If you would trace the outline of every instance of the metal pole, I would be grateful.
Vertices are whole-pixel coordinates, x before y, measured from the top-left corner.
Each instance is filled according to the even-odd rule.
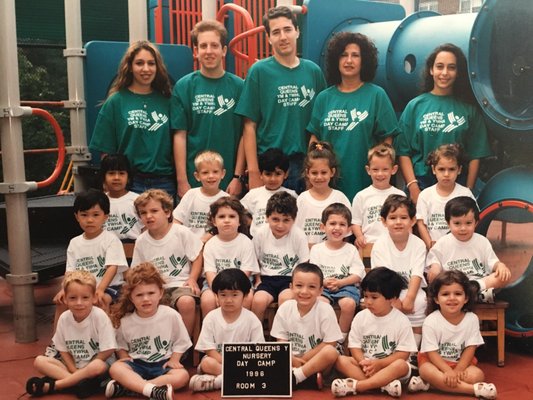
[[[217,8],[217,1],[215,0],[202,0],[201,4],[202,10],[202,19],[205,20],[212,20],[216,18]]]
[[[129,37],[130,43],[140,40],[147,40],[148,36],[148,24],[147,5],[146,0],[128,0],[128,10],[129,32]]]
[[[71,147],[66,150],[71,154],[73,164],[74,188],[75,192],[79,192],[84,189],[82,180],[78,172],[78,167],[86,165],[91,158],[87,145],[86,124],[86,119],[85,110],[86,106],[84,88],[84,72],[83,59],[85,56],[82,39],[81,11],[80,0],[64,0],[65,16],[66,48],[63,52],[67,62],[68,88],[69,100],[64,102],[66,108],[70,108]]]
[[[23,143],[22,139],[20,98],[18,72],[15,6],[14,0],[1,0],[0,5],[0,131],[1,147],[3,152],[2,159],[5,192],[9,259],[10,257],[10,272],[7,276],[7,281],[12,285],[15,335],[16,342],[25,343],[37,340],[35,321],[35,313],[33,285],[37,280],[37,274],[31,272],[31,262],[30,243],[26,192],[20,188],[25,181],[25,170],[23,154]]]

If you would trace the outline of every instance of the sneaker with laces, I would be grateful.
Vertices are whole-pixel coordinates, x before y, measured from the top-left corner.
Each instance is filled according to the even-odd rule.
[[[474,393],[477,398],[481,398],[490,400],[492,399],[496,399],[497,395],[497,391],[495,385],[491,383],[480,382],[473,385],[474,387]]]
[[[150,396],[150,400],[173,400],[173,389],[172,385],[168,384],[167,385],[155,386],[152,390]]]
[[[189,384],[189,388],[194,392],[209,391],[215,390],[215,381],[216,377],[214,375],[204,374],[198,374],[194,375],[190,378]]]
[[[408,391],[414,393],[416,392],[427,391],[429,390],[430,385],[422,380],[419,376],[412,376],[408,384]]]
[[[61,356],[59,352],[55,347],[54,343],[52,342],[47,346],[44,354],[45,356],[50,358],[61,359]]]
[[[382,387],[381,386],[381,391],[386,393],[393,397],[400,397],[402,392],[401,382],[397,379],[392,381],[386,385]]]
[[[113,398],[127,396],[132,394],[132,392],[127,389],[114,380],[110,380],[107,384],[106,386],[105,393],[106,398]]]

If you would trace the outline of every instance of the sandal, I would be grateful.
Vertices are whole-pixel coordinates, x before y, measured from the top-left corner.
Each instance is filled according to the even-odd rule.
[[[49,377],[45,376],[41,378],[37,377],[33,377],[28,380],[26,384],[26,392],[33,397],[40,397],[45,395],[55,393],[55,380]],[[46,391],[45,389],[45,385],[48,384]]]
[[[352,378],[338,379],[334,380],[331,384],[331,391],[334,396],[339,397],[347,396],[349,394],[356,395],[356,388],[357,380]]]
[[[382,387],[381,386],[381,391],[386,393],[393,397],[400,397],[402,392],[401,382],[398,380],[394,380]]]
[[[491,383],[479,382],[481,383],[476,383],[472,386],[474,386],[474,393],[477,398],[490,399],[496,399],[497,395],[497,391],[495,385]]]

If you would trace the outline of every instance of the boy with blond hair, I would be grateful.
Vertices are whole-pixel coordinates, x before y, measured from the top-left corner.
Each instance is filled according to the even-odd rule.
[[[187,191],[172,214],[176,222],[187,227],[198,237],[205,243],[212,236],[205,231],[208,225],[209,206],[215,201],[222,197],[229,195],[218,187],[226,172],[224,168],[224,162],[219,153],[209,150],[198,153],[194,161],[195,169],[194,176],[201,186]]]
[[[61,359],[44,356],[38,356],[34,362],[34,368],[46,376],[41,378],[33,377],[27,381],[26,390],[32,396],[37,397],[57,391],[72,388],[79,398],[84,398],[97,393],[108,367],[106,361],[113,353],[117,347],[114,330],[109,318],[103,310],[93,306],[96,290],[96,279],[90,272],[83,270],[74,270],[66,273],[62,288],[68,310],[60,316],[53,339],[56,348],[60,353]]]
[[[144,262],[151,262],[166,280],[165,291],[170,297],[172,306],[178,310],[190,336],[192,336],[195,320],[195,308],[199,298],[200,291],[197,281],[201,273],[202,265],[201,251],[203,244],[186,226],[172,223],[172,214],[173,200],[165,191],[157,189],[150,189],[139,196],[134,203],[137,212],[146,229],[136,240],[132,261],[132,267]]]
[[[386,198],[392,194],[398,194],[405,195],[404,192],[391,185],[390,180],[393,175],[396,174],[398,167],[395,163],[396,154],[392,146],[386,143],[382,143],[375,146],[368,151],[368,161],[365,168],[372,181],[371,185],[357,193],[354,198],[352,204],[352,230],[356,239],[355,244],[360,249],[364,248],[367,244],[374,243],[386,230],[381,221],[380,212],[382,206]]]

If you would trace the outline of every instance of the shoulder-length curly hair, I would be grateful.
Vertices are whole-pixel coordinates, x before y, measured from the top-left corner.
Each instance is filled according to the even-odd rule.
[[[122,317],[135,311],[135,307],[131,299],[131,292],[140,284],[156,284],[162,292],[165,283],[164,279],[160,274],[156,267],[151,262],[144,262],[129,270],[125,275],[125,283],[122,287],[122,290],[118,302],[111,307],[111,320],[115,328],[119,328]]]
[[[127,88],[133,83],[133,77],[132,66],[135,56],[142,50],[146,50],[151,53],[154,58],[156,65],[156,75],[151,85],[153,89],[159,92],[166,97],[171,97],[171,86],[167,70],[159,50],[150,42],[142,39],[131,44],[124,55],[120,63],[116,77],[108,93],[108,97],[114,93],[122,89]]]
[[[422,89],[423,93],[431,92],[434,87],[434,79],[431,71],[434,65],[437,55],[442,52],[448,52],[453,54],[456,58],[457,76],[453,86],[453,96],[469,103],[474,104],[475,100],[469,80],[468,75],[467,60],[462,50],[457,46],[451,43],[445,43],[435,48],[426,60],[425,67],[423,72]]]
[[[378,52],[373,42],[365,35],[359,33],[344,32],[334,35],[328,44],[327,51],[327,61],[326,70],[327,80],[329,85],[337,85],[341,83],[342,78],[339,69],[339,59],[349,44],[355,44],[359,46],[361,58],[361,68],[360,77],[363,82],[369,82],[373,80],[376,73],[378,62],[377,58]]]

